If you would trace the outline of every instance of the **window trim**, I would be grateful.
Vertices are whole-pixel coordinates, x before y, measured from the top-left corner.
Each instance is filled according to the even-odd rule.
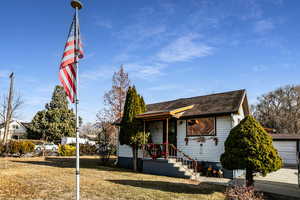
[[[211,117],[197,117],[184,120],[186,121],[186,137],[194,137],[209,136],[217,136],[217,117],[215,116]],[[214,118],[214,134],[208,135],[209,134],[201,135],[188,135],[188,120],[195,119],[199,119],[201,118]]]

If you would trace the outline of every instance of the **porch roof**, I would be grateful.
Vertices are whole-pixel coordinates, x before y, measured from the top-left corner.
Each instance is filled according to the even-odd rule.
[[[155,119],[159,118],[160,119],[172,117],[176,117],[177,118],[181,116],[183,112],[191,109],[195,106],[193,105],[188,105],[190,106],[186,106],[174,109],[164,110],[156,110],[150,111],[137,115],[136,118],[145,119],[147,120],[151,119]]]

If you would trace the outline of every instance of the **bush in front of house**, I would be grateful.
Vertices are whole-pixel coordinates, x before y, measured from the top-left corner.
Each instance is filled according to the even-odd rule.
[[[76,148],[75,146],[66,144],[67,145],[59,145],[58,152],[59,156],[74,156],[76,152]]]
[[[28,141],[20,141],[21,145],[20,143],[20,147],[19,151],[21,155],[23,155],[27,153],[31,153],[34,152],[35,146],[32,142]]]
[[[74,144],[67,144],[65,145],[59,145],[58,152],[59,155],[62,156],[72,156],[76,155],[76,145]],[[80,144],[80,155],[96,155],[97,153],[97,149],[96,145],[84,144]]]
[[[234,186],[227,189],[225,193],[226,197],[227,200],[263,200],[263,194],[258,192],[254,190],[254,187],[246,187],[238,186]]]
[[[282,161],[277,151],[274,147],[272,142],[272,138],[256,120],[253,116],[246,116],[241,122],[230,131],[230,133],[225,142],[225,152],[221,156],[221,162],[223,167],[230,170],[239,169],[246,169],[246,180],[247,186],[251,186],[254,184],[253,175],[255,173],[259,173],[265,176],[266,174],[279,169],[282,167]]]
[[[25,155],[25,154],[34,152],[34,148],[35,146],[32,142],[28,141],[18,141],[12,140],[7,143],[9,144],[1,144],[0,147],[0,153],[2,156],[5,152],[6,153],[9,155],[15,155],[20,156]]]
[[[96,145],[84,144],[80,144],[80,154],[83,155],[96,155],[97,153],[97,149]]]

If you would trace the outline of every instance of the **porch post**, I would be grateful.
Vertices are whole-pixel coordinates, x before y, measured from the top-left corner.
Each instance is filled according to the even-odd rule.
[[[168,132],[168,123],[169,119],[167,117],[166,122],[166,159],[168,159],[169,155],[169,147]]]
[[[142,149],[143,153],[143,157],[145,157],[145,144],[146,146],[145,141],[146,141],[145,136],[145,120],[143,120],[143,144]]]
[[[145,120],[143,120],[143,135],[144,139],[143,137],[144,142],[143,140],[144,144],[145,144],[145,139],[146,141],[145,136]]]

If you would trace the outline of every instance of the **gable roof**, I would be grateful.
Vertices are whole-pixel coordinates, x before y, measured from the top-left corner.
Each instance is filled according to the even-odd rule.
[[[147,105],[147,111],[146,113],[164,111],[170,111],[184,107],[194,105],[191,109],[184,111],[181,117],[199,116],[212,115],[216,115],[236,113],[239,111],[240,106],[243,106],[245,115],[249,114],[249,110],[247,98],[246,94],[246,90],[242,89],[242,90],[231,91],[222,93],[210,94],[212,95],[199,96],[188,98],[183,98],[170,101],[156,103]]]
[[[14,122],[18,123],[18,124],[26,129],[27,129],[30,123],[26,122],[22,122],[17,120],[11,120],[10,124]],[[0,129],[3,128],[4,128],[5,124],[6,123],[1,123],[0,125]]]

